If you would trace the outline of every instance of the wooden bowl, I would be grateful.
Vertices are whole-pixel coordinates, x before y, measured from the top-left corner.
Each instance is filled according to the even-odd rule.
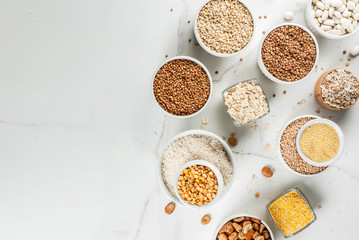
[[[357,98],[353,104],[345,107],[342,109],[336,108],[329,105],[325,103],[323,98],[322,97],[322,93],[321,86],[323,81],[325,77],[333,71],[338,69],[339,68],[335,68],[322,74],[318,79],[315,86],[314,90],[314,94],[316,98],[316,99],[320,105],[329,110],[335,111],[344,110],[345,110],[351,107],[357,102],[359,97],[357,97]],[[353,73],[348,70],[345,70],[351,73]]]

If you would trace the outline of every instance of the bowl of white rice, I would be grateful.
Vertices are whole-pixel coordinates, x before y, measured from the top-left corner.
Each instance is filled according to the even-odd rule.
[[[235,174],[235,165],[234,156],[230,148],[222,138],[210,132],[203,130],[190,130],[181,133],[172,138],[167,145],[160,158],[158,172],[161,187],[172,201],[178,204],[183,205],[181,201],[176,196],[174,189],[176,182],[176,174],[181,167],[188,162],[198,159],[203,159],[216,166],[222,175],[224,187],[220,198],[224,197],[234,182]]]

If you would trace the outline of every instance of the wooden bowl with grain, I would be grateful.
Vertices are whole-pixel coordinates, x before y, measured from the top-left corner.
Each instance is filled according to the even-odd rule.
[[[336,68],[322,74],[318,79],[315,86],[314,90],[314,94],[316,99],[320,105],[329,110],[336,111],[345,110],[353,106],[358,100],[359,96],[356,99],[354,103],[343,108],[337,108],[333,107],[323,101],[321,86],[325,77],[332,72],[339,69],[340,68]],[[353,74],[354,75],[351,71],[347,70],[345,70]]]

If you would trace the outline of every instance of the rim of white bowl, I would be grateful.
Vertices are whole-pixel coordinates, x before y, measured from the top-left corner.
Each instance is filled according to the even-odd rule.
[[[321,119],[317,119],[310,121],[303,125],[303,126],[299,131],[297,135],[296,142],[296,144],[297,150],[302,159],[308,163],[308,164],[319,167],[322,167],[331,165],[338,160],[341,156],[344,150],[344,134],[340,127],[334,122],[330,120],[322,118]],[[332,127],[336,132],[338,134],[339,140],[340,146],[339,144],[339,149],[335,157],[325,162],[317,162],[312,160],[305,155],[302,151],[300,144],[300,140],[303,133],[307,128],[315,124],[319,124],[320,123],[326,124]]]
[[[175,178],[175,182],[174,189],[177,197],[182,203],[184,205],[191,208],[200,209],[207,208],[213,205],[218,202],[222,193],[224,185],[222,175],[217,167],[213,164],[205,160],[193,160],[184,164],[177,172]],[[218,187],[215,198],[207,204],[199,206],[190,204],[181,197],[178,191],[178,189],[177,185],[179,177],[183,170],[194,165],[200,165],[205,166],[211,169],[214,173],[216,177],[218,185]]]
[[[333,35],[328,33],[323,30],[315,23],[313,14],[312,13],[312,0],[309,0],[306,5],[305,10],[305,20],[308,26],[313,32],[322,37],[323,37],[334,40],[342,39],[353,35],[354,34],[359,30],[359,23],[353,31],[352,33],[346,34],[339,36]]]
[[[198,59],[188,56],[184,56],[180,55],[182,56],[176,56],[168,59],[159,66],[156,70],[152,78],[152,85],[151,83],[152,89],[152,95],[154,99],[157,104],[156,105],[168,116],[180,119],[184,119],[193,117],[197,115],[205,109],[209,102],[210,101],[213,90],[213,83],[212,78],[210,73],[203,63],[198,60]],[[153,89],[153,85],[155,77],[160,68],[164,66],[165,64],[169,62],[178,59],[183,59],[192,61],[196,63],[202,67],[202,68],[206,73],[209,79],[210,85],[210,92],[207,100],[205,104],[196,112],[189,115],[182,116],[169,113],[164,109],[162,108],[156,99]]]
[[[319,45],[315,36],[311,31],[302,25],[294,23],[282,23],[272,28],[266,33],[261,41],[259,51],[257,62],[260,69],[266,77],[273,81],[274,82],[281,84],[287,85],[291,85],[296,84],[303,81],[303,80],[308,79],[311,74],[314,70],[319,58]],[[262,55],[262,48],[264,41],[268,35],[269,34],[274,30],[283,26],[296,26],[300,28],[309,34],[312,38],[314,42],[316,49],[316,58],[312,68],[308,74],[302,78],[298,80],[292,82],[288,82],[283,80],[281,80],[275,77],[271,74],[269,72],[266,68],[263,62]]]
[[[278,156],[285,168],[289,169],[290,171],[291,172],[299,176],[311,178],[311,177],[315,177],[322,174],[323,173],[328,170],[331,166],[331,165],[329,166],[324,170],[318,173],[314,174],[303,174],[296,171],[289,166],[285,161],[281,153],[280,148],[280,141],[284,131],[291,123],[298,119],[307,117],[311,118],[315,118],[314,119],[310,121],[312,121],[316,119],[321,119],[321,117],[314,115],[301,115],[294,118],[285,123],[279,134],[278,140],[277,141],[277,145],[278,147],[277,152]]]
[[[160,184],[161,187],[166,194],[171,200],[177,204],[183,205],[181,201],[170,193],[165,184],[163,180],[162,173],[162,158],[164,153],[169,146],[171,144],[176,140],[183,137],[191,135],[202,135],[212,137],[220,142],[221,144],[224,148],[231,162],[232,166],[232,176],[227,186],[224,186],[222,193],[219,199],[220,201],[227,194],[233,185],[235,179],[236,171],[236,167],[235,158],[232,151],[226,142],[221,138],[215,134],[211,132],[204,130],[197,130],[193,129],[195,130],[190,130],[182,132],[176,135],[170,139],[161,154],[159,160],[158,173],[158,177]]]
[[[248,10],[252,18],[253,24],[253,32],[251,38],[248,42],[243,48],[236,52],[228,54],[219,53],[213,50],[206,46],[199,35],[197,28],[197,23],[199,14],[203,7],[211,1],[211,0],[207,1],[199,8],[195,18],[194,29],[194,34],[197,41],[202,48],[208,53],[214,56],[218,57],[222,57],[224,58],[234,56],[244,51],[253,41],[255,35],[256,25],[256,21],[254,17],[253,12],[248,5],[244,2],[240,0],[236,0],[239,2],[243,4]]]
[[[212,240],[216,240],[217,238],[218,233],[221,227],[229,221],[235,218],[242,217],[247,217],[260,219],[263,224],[267,229],[270,234],[270,238],[273,240],[275,240],[273,233],[270,227],[269,226],[263,219],[256,216],[255,215],[239,213],[240,214],[232,214],[228,216],[221,220],[220,224],[217,227],[212,238]]]

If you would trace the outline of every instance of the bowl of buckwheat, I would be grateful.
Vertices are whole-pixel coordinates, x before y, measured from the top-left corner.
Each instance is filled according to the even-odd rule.
[[[253,37],[255,30],[255,23],[253,15],[247,4],[238,0],[211,0],[202,5],[197,14],[194,26],[194,34],[200,46],[207,52],[212,55],[219,57],[229,57],[237,54],[247,48]]]
[[[207,68],[197,59],[187,56],[178,56],[169,59],[162,64],[160,66],[156,71],[153,77],[152,84],[152,90],[154,98],[165,114],[177,118],[189,118],[198,114],[207,106],[212,94],[212,78]]]
[[[266,77],[275,82],[281,84],[294,84],[308,78],[308,77],[314,70],[319,57],[319,48],[318,43],[314,35],[306,28],[298,24],[290,23],[288,24],[280,24],[269,31],[264,37],[260,45],[258,60],[258,65],[260,69]]]
[[[208,207],[216,203],[221,196],[224,184],[222,175],[218,168],[213,164],[205,160],[193,160],[183,165],[177,172],[175,179],[176,184],[174,188],[177,198],[181,201],[183,205],[193,208],[199,208]]]

